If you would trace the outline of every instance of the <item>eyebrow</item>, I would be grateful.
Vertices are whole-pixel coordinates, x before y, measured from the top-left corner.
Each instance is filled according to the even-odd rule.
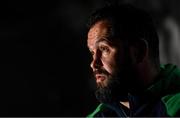
[[[96,43],[97,44],[101,42],[105,42],[110,43],[110,41],[109,40],[104,38],[100,38]]]
[[[111,46],[111,42],[107,39],[105,38],[100,38],[95,44],[96,47],[100,42],[104,42],[110,44]],[[87,47],[88,47],[88,46],[87,45]],[[89,49],[90,49],[90,48],[89,47]]]
[[[95,42],[95,46],[96,45],[101,42],[108,42],[108,40],[103,38],[100,38],[99,40]],[[88,45],[87,46],[88,48]]]

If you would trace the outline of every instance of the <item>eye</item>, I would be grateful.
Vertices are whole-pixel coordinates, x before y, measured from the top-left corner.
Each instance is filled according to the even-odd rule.
[[[109,53],[109,48],[106,46],[100,46],[100,49],[102,52]]]

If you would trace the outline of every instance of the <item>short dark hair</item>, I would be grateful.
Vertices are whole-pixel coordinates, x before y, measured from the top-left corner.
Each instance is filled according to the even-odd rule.
[[[152,19],[149,13],[145,12],[145,11],[135,7],[129,4],[124,4],[122,5],[116,5],[106,6],[93,12],[91,16],[90,17],[88,24],[88,30],[96,23],[99,21],[103,20],[107,20],[109,22],[111,26],[110,37],[115,39],[126,40],[132,42],[136,41],[140,39],[147,41],[149,50],[149,54],[152,59],[153,59],[154,63],[159,64],[159,41],[157,32]]]

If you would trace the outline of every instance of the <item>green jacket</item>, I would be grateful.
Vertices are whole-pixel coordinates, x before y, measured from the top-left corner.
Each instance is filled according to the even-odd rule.
[[[168,65],[161,65],[161,71],[159,75],[159,80],[148,88],[144,94],[140,96],[134,96],[130,94],[128,95],[130,106],[130,110],[127,109],[118,103],[106,104],[103,103],[99,104],[97,108],[92,113],[87,116],[90,117],[104,117],[108,116],[125,117],[148,116],[155,117],[166,116],[164,117],[171,116],[173,117],[180,116],[180,70],[176,66],[171,64],[166,64]]]

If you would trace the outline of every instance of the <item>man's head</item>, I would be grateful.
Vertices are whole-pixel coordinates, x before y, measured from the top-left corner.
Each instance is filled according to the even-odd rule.
[[[153,26],[152,20],[148,14],[144,12],[129,5],[122,5],[118,6],[111,6],[100,9],[93,13],[90,19],[88,37],[87,44],[93,58],[91,63],[91,67],[95,76],[98,89],[96,93],[97,97],[103,102],[109,102],[113,99],[119,99],[118,97],[126,95],[126,93],[133,89],[137,89],[143,87],[144,82],[146,81],[142,73],[141,76],[139,71],[143,69],[150,68],[150,63],[152,66],[152,68],[158,68],[159,64],[159,56],[158,37],[155,29]]]

